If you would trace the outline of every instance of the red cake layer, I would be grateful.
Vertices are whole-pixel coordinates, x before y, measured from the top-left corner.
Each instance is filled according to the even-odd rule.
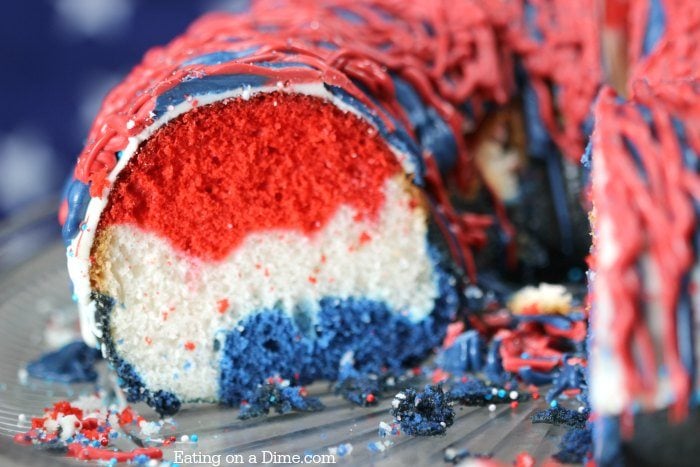
[[[248,100],[237,99],[201,107],[185,114],[170,122],[143,144],[116,181],[98,229],[115,224],[132,224],[168,239],[175,248],[190,255],[209,260],[223,260],[249,233],[277,229],[295,230],[310,234],[321,229],[341,205],[349,205],[358,212],[358,220],[375,217],[384,200],[383,187],[386,179],[401,172],[401,166],[373,128],[359,118],[317,98],[282,93],[260,94]]]

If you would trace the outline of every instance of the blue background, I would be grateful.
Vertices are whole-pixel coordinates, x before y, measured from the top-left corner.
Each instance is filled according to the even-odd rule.
[[[0,25],[0,58],[3,64],[0,74],[0,191],[0,220],[16,215],[38,202],[54,199],[69,173],[82,147],[90,125],[106,92],[123,78],[150,47],[166,43],[185,29],[189,23],[206,11],[217,10],[240,10],[245,3],[241,0],[213,0],[191,1],[156,0],[24,0],[4,2]]]

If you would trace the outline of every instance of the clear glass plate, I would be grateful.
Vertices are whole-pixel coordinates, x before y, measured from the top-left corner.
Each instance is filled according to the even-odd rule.
[[[164,448],[164,460],[174,460],[175,452],[221,455],[221,465],[225,465],[226,455],[239,454],[246,460],[253,454],[261,464],[265,460],[263,451],[285,454],[329,454],[329,449],[348,442],[354,448],[348,456],[336,456],[336,462],[351,465],[443,465],[446,448],[466,449],[473,453],[491,453],[499,460],[511,463],[520,452],[527,451],[541,463],[554,453],[565,428],[542,424],[532,425],[530,415],[546,405],[543,399],[522,403],[516,410],[502,404],[493,413],[484,408],[456,406],[456,421],[444,436],[417,438],[401,435],[388,438],[394,443],[382,452],[374,452],[367,445],[383,440],[378,435],[379,422],[392,422],[389,412],[392,393],[381,398],[377,406],[369,408],[356,407],[332,394],[327,383],[321,382],[308,387],[309,393],[320,397],[327,408],[321,412],[278,415],[244,421],[237,420],[237,409],[209,405],[187,406],[174,417],[175,427],[163,429],[159,436],[199,435],[199,443],[179,443]],[[49,465],[86,463],[30,447],[16,445],[11,438],[16,434],[27,431],[32,417],[41,415],[44,408],[61,399],[75,400],[81,393],[93,392],[97,386],[56,384],[20,377],[24,365],[50,348],[51,342],[66,336],[45,330],[58,321],[75,321],[74,306],[70,299],[63,246],[55,242],[15,269],[0,275],[0,465]],[[144,441],[135,434],[131,439],[123,437],[119,448],[130,450]],[[110,377],[103,363],[100,367],[100,387],[111,386]],[[158,418],[146,405],[136,405],[136,410],[150,421]],[[68,332],[77,332],[76,324],[68,322]],[[25,414],[26,421],[19,421],[20,414]]]

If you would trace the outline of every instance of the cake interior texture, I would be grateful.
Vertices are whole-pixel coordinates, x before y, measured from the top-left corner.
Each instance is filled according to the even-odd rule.
[[[397,370],[418,362],[440,339],[457,306],[453,280],[438,245],[432,244],[430,216],[424,196],[401,165],[401,155],[392,151],[371,126],[358,117],[316,97],[274,92],[224,101],[194,109],[163,126],[140,147],[117,178],[97,229],[90,275],[93,290],[101,295],[99,312],[108,329],[110,355],[122,378],[132,381],[133,398],[145,398],[160,390],[180,401],[220,401],[235,404],[265,378],[279,376],[299,382],[336,377],[341,357],[352,354],[359,367],[367,371]]]

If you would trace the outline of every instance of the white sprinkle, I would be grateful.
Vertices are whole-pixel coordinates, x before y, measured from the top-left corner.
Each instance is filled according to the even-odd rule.
[[[440,425],[444,428],[446,427],[446,423],[444,422],[440,422]]]
[[[470,298],[479,299],[483,297],[483,291],[478,287],[471,285],[465,289],[464,294],[467,298]]]
[[[392,430],[391,426],[387,423],[383,421],[382,420],[379,424],[380,433],[381,435],[381,432],[388,434],[392,432]]]
[[[148,463],[147,465],[150,467],[154,467],[159,465],[159,461],[155,459],[151,459]]]
[[[246,86],[243,90],[241,94],[241,98],[244,100],[249,100],[251,96],[252,92],[252,90],[250,86]]]
[[[397,399],[393,399],[392,402],[392,407],[396,409],[397,408],[399,407],[400,401]]]
[[[497,395],[498,393],[498,389],[496,388],[492,388],[491,393],[493,395]]]
[[[517,391],[514,390],[509,393],[509,396],[511,400],[515,400],[517,399],[519,395]]]
[[[22,413],[18,415],[18,422],[25,422],[26,420],[26,415]]]
[[[396,400],[397,399],[404,400],[406,399],[406,395],[404,393],[400,392],[395,395]]]
[[[26,369],[21,367],[18,371],[18,379],[20,383],[20,384],[24,385],[27,383],[28,379],[28,373]]]
[[[495,404],[491,404],[488,406],[488,410],[491,412],[494,412],[496,410],[496,406]]]
[[[130,119],[131,120],[128,120],[126,124],[126,128],[129,129],[129,130],[134,128],[135,127],[135,123],[134,120]]]
[[[57,419],[57,423],[61,428],[60,438],[65,441],[67,439],[73,436],[82,425],[76,416],[71,414],[71,415],[64,416]]]
[[[585,407],[583,406],[581,406],[577,409],[579,413],[583,413],[585,411]]]
[[[188,435],[182,435],[180,439],[180,440],[182,443],[186,443],[190,441],[190,439]]]
[[[58,429],[59,425],[58,421],[49,418],[44,421],[44,425],[43,426],[44,430],[48,433],[55,433]]]

